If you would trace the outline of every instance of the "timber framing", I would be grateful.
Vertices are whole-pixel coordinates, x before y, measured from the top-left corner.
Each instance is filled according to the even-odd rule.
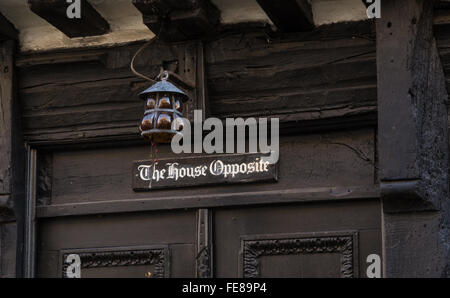
[[[201,38],[212,36],[217,32],[217,28],[220,23],[220,12],[214,4],[209,0],[195,0],[191,1],[183,0],[169,0],[171,1],[159,0],[150,1],[144,0],[133,0],[133,3],[136,7],[143,15],[143,20],[152,32],[159,36],[160,39],[166,41],[178,41]]]
[[[2,70],[0,73],[0,117],[2,124],[0,130],[0,145],[1,150],[0,155],[0,219],[7,219],[14,214],[13,210],[12,185],[12,179],[10,171],[12,160],[12,133],[11,129],[12,119],[11,120],[12,112],[13,83],[12,72],[12,57],[14,42],[9,41],[5,42],[0,42],[0,69]]]
[[[216,40],[207,42],[188,42],[169,45],[158,42],[150,46],[136,61],[136,66],[141,72],[154,76],[164,66],[196,83],[192,105],[203,109],[209,116],[224,119],[228,117],[280,117],[281,133],[293,133],[366,126],[376,126],[376,71],[374,29],[372,21],[322,26],[311,32],[281,34],[268,38],[265,32],[258,29],[244,33],[229,33]],[[44,147],[105,145],[121,143],[134,144],[143,142],[136,127],[142,112],[142,104],[136,95],[149,84],[134,76],[129,69],[130,58],[142,44],[137,43],[114,48],[84,50],[18,56],[16,64],[21,73],[19,91],[22,102],[25,138],[31,145]],[[286,65],[283,56],[287,50],[296,58]],[[323,79],[330,83],[326,88],[320,83]],[[284,79],[273,81],[273,74]],[[304,79],[300,84],[297,77],[303,74]],[[322,46],[318,46],[317,40],[323,40]],[[262,65],[267,70],[260,72]],[[267,91],[267,86],[272,86],[272,90]],[[68,71],[76,75],[67,75]],[[74,66],[68,70],[67,65]]]
[[[382,20],[377,21],[377,44],[379,128],[380,174],[382,194],[385,198],[401,199],[410,202],[400,208],[417,210],[419,204],[425,209],[440,209],[440,198],[448,196],[448,151],[446,102],[448,97],[446,90],[446,81],[433,33],[433,4],[429,1],[420,1],[416,4],[405,4],[409,1],[397,0],[384,5],[384,16]],[[408,7],[408,15],[402,9],[403,5]]]
[[[21,264],[20,257],[17,258],[17,266],[11,265],[16,263],[16,252],[20,253],[21,246],[23,242],[23,214],[25,191],[25,185],[23,177],[25,170],[25,159],[24,142],[22,137],[21,126],[20,107],[16,95],[16,91],[14,59],[16,48],[16,42],[13,40],[0,41],[0,151],[0,233],[10,235],[8,242],[2,243],[0,250],[0,262],[3,266],[0,270],[0,277],[10,277],[21,276]]]
[[[383,256],[383,277],[443,277],[449,274],[450,236],[448,113],[450,78],[450,2],[421,0],[382,0],[382,19],[313,27],[310,1],[292,0],[280,1],[256,0],[279,30],[270,34],[265,31],[267,24],[233,30],[220,26],[220,11],[208,0],[133,0],[145,23],[164,42],[156,41],[138,56],[135,66],[142,73],[152,78],[164,67],[196,85],[186,91],[191,98],[184,111],[189,119],[194,109],[203,109],[205,117],[230,118],[266,117],[280,119],[280,172],[282,176],[275,185],[243,184],[228,188],[217,184],[211,187],[155,190],[151,193],[133,192],[129,179],[131,162],[138,156],[147,156],[149,147],[139,134],[138,125],[143,113],[143,104],[137,95],[151,83],[135,76],[129,69],[131,57],[143,46],[143,41],[112,47],[73,49],[50,52],[15,54],[17,30],[0,15],[0,46],[0,199],[0,235],[17,235],[17,239],[0,239],[0,277],[34,276],[35,256],[47,250],[36,246],[35,231],[44,236],[41,223],[99,215],[127,213],[131,218],[149,211],[182,212],[197,210],[195,241],[174,241],[184,250],[193,250],[196,277],[214,277],[220,265],[214,248],[216,236],[222,236],[215,219],[230,222],[221,209],[252,207],[284,207],[281,211],[304,206],[348,203],[349,211],[359,204],[373,203],[374,224],[353,241],[367,243],[367,238],[382,239],[383,252],[369,252]],[[83,24],[73,29],[65,15],[66,1],[28,0],[33,10],[69,36],[87,36],[85,26],[90,27],[89,35],[104,34],[110,27],[87,1],[82,2],[97,17],[80,20]],[[16,251],[24,257],[14,269],[4,261],[15,259]],[[163,156],[172,154],[169,145],[158,147]],[[247,241],[246,235],[258,235],[257,231],[246,230],[240,239]],[[356,259],[368,256],[355,245]],[[25,170],[24,147],[28,149],[28,171]],[[282,239],[268,233],[265,241]],[[356,274],[361,274],[366,268],[358,263]],[[356,217],[346,216],[348,223],[354,224]],[[5,247],[6,240],[20,247]],[[265,219],[260,210],[253,215]]]
[[[419,0],[415,1],[403,0],[382,1],[382,18],[377,20],[378,120],[378,146],[380,193],[383,208],[384,254],[384,277],[443,277],[448,275],[449,261],[448,241],[449,237],[450,207],[448,201],[448,159],[449,155],[447,109],[446,105],[448,98],[444,70],[433,33],[433,10],[434,1]]]
[[[144,210],[150,210],[154,211],[163,210],[190,209],[205,208],[209,207],[214,208],[220,207],[241,206],[261,205],[268,204],[284,204],[320,202],[334,200],[338,201],[355,200],[361,201],[374,199],[379,197],[379,192],[377,187],[365,186],[357,186],[353,187],[348,187],[298,188],[286,189],[282,191],[269,191],[233,192],[221,194],[193,195],[151,197],[133,200],[119,200],[115,201],[65,204],[55,204],[47,206],[38,206],[36,212],[37,218],[48,218],[66,216],[93,214],[101,214],[127,212],[134,212]],[[338,196],[334,195],[336,193],[342,194]]]
[[[110,27],[108,23],[93,7],[87,0],[81,0],[81,18],[68,18],[67,13],[67,9],[70,4],[65,0],[28,0],[29,8],[35,13],[62,32],[71,38],[79,37],[103,35],[110,31]]]
[[[257,0],[258,3],[278,29],[283,32],[295,32],[311,30],[314,26],[312,10],[310,1],[306,0],[287,0],[283,1],[273,0]]]

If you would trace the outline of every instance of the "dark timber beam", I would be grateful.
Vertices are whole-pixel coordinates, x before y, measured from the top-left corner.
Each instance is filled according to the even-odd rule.
[[[257,0],[258,3],[265,12],[280,31],[287,32],[294,32],[307,31],[313,28],[314,26],[312,11],[310,2],[307,0],[286,0],[282,1],[276,0]]]
[[[447,116],[446,107],[447,94],[444,74],[433,33],[433,9],[431,1],[391,0],[382,4],[382,18],[377,21],[377,46],[379,121],[379,141],[382,189],[384,194],[399,199],[399,193],[404,194],[403,198],[415,203],[411,208],[416,209],[419,202],[423,209],[439,210],[442,197],[448,194],[447,178],[448,160]]]
[[[65,0],[28,0],[29,8],[35,13],[65,34],[70,38],[92,36],[102,35],[108,33],[110,29],[108,22],[97,12],[87,0],[81,0],[81,18],[69,18],[67,15],[67,10],[71,3],[69,3]]]
[[[10,39],[14,40],[17,39],[18,32],[17,31],[13,25],[0,13],[0,41],[2,40],[6,40]]]
[[[25,192],[25,186],[24,182],[25,174],[25,156],[24,145],[21,128],[21,119],[19,102],[15,90],[15,76],[14,59],[16,47],[16,42],[12,40],[0,42],[0,244],[0,265],[0,277],[21,277],[21,255],[23,231],[23,207]]]
[[[378,129],[379,175],[383,210],[384,250],[384,261],[385,277],[444,277],[448,264],[449,215],[448,168],[448,157],[449,153],[447,113],[446,102],[448,97],[443,69],[433,34],[433,1],[425,0],[391,0],[381,2],[381,18],[376,20],[378,89]]]
[[[133,3],[136,7],[143,15],[143,20],[152,32],[158,35],[161,40],[166,41],[178,41],[203,38],[214,35],[220,22],[220,11],[212,4],[210,0],[133,0]]]

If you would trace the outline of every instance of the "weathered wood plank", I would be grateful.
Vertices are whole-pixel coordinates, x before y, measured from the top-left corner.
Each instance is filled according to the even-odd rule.
[[[278,29],[284,32],[291,32],[306,31],[312,29],[314,25],[312,10],[310,1],[306,0],[286,0],[281,2],[276,0],[257,0],[258,3]]]
[[[434,1],[419,0],[415,1],[403,0],[381,1],[383,18],[376,20],[377,26],[378,103],[378,138],[381,197],[383,201],[384,261],[385,277],[445,277],[449,267],[448,232],[444,227],[448,225],[450,207],[448,203],[448,128],[446,103],[448,96],[446,90],[444,74],[432,30]]]
[[[313,129],[315,120],[318,127],[343,126],[346,118],[349,125],[355,116],[368,117],[373,121],[376,109],[376,78],[375,45],[371,38],[374,30],[369,23],[359,23],[329,26],[307,33],[291,34],[275,37],[268,42],[264,33],[258,31],[241,34],[229,34],[217,40],[205,43],[204,47],[194,43],[169,46],[157,43],[145,50],[135,62],[140,71],[151,76],[159,72],[160,66],[171,67],[198,84],[194,105],[209,110],[211,116],[223,118],[228,117],[269,116],[270,111],[285,124],[307,121],[308,130]],[[139,140],[137,131],[132,123],[138,123],[142,114],[142,104],[137,97],[137,93],[147,87],[148,83],[134,76],[129,69],[130,60],[140,44],[104,50],[75,51],[73,61],[69,53],[55,53],[55,59],[49,54],[35,58],[24,56],[20,70],[20,97],[23,110],[25,133],[28,141],[56,144],[58,139],[65,144],[71,139],[76,143],[110,139],[117,135],[120,139]],[[204,80],[207,88],[200,88]],[[206,105],[206,97],[210,104]]]
[[[31,10],[38,15],[54,26],[59,30],[71,38],[80,37],[102,35],[108,33],[110,29],[108,22],[103,18],[87,0],[81,0],[81,13],[80,18],[69,18],[67,15],[67,10],[70,4],[65,0],[28,0],[28,4]]]
[[[295,136],[283,137],[280,141],[280,157],[279,182],[274,184],[260,184],[256,185],[246,184],[236,185],[231,189],[224,185],[213,187],[196,187],[180,189],[158,190],[152,191],[151,198],[162,196],[181,196],[207,194],[211,197],[212,193],[246,192],[256,190],[261,191],[273,191],[286,189],[294,185],[298,187],[343,186],[372,185],[374,181],[374,142],[372,129],[365,129],[340,133],[316,134],[299,138]],[[140,146],[124,148],[113,147],[101,149],[64,152],[56,152],[53,156],[53,163],[52,204],[80,203],[106,200],[110,201],[117,200],[149,198],[149,193],[133,193],[131,172],[133,160],[148,159],[150,151],[150,144],[146,146]],[[168,145],[159,147],[159,158],[177,158]],[[92,168],[92,160],[96,160],[96,167]],[[295,162],[300,162],[302,167],[295,166]],[[120,141],[115,143],[120,146]]]
[[[434,24],[433,30],[434,32],[441,59],[441,61],[447,80],[447,93],[450,93],[450,2],[440,2],[441,4],[437,5],[437,9],[435,9]]]
[[[252,60],[247,63],[243,62],[233,67],[230,62],[226,67],[230,66],[234,68],[227,71],[221,71],[225,67],[215,66],[210,66],[208,70],[211,75],[208,79],[211,101],[215,101],[217,97],[244,96],[255,97],[264,96],[265,93],[292,94],[294,90],[307,92],[324,90],[328,90],[334,88],[348,88],[372,84],[376,83],[376,75],[375,77],[376,65],[374,59],[367,61],[362,61],[343,63],[326,63],[313,67],[303,66],[294,62],[290,64],[269,63],[265,66],[252,68]],[[292,66],[293,69],[288,69]]]
[[[352,110],[357,114],[359,109],[371,109],[371,111],[376,112],[376,102],[377,92],[376,85],[354,87],[330,89],[306,92],[291,90],[281,93],[276,93],[276,90],[271,90],[260,96],[254,96],[247,94],[233,96],[217,99],[216,98],[211,107],[213,115],[219,115],[224,118],[238,115],[242,117],[259,116],[266,116],[288,114],[297,116],[298,120],[305,119],[303,120],[312,119],[327,118],[327,113],[334,114],[334,116],[344,116],[344,109],[348,112]]]
[[[23,108],[25,135],[37,135],[32,132],[57,129],[59,134],[62,128],[66,128],[64,135],[73,138],[78,135],[81,139],[85,139],[86,126],[91,125],[92,133],[86,132],[91,136],[101,137],[98,130],[109,131],[117,129],[117,135],[123,135],[123,123],[129,125],[130,121],[134,121],[134,131],[128,130],[129,136],[136,137],[138,133],[137,126],[143,113],[143,103],[137,96],[139,92],[148,87],[149,83],[133,75],[129,68],[130,61],[140,44],[133,45],[100,51],[96,50],[74,53],[78,57],[86,55],[87,59],[83,62],[71,63],[71,56],[66,53],[55,53],[56,61],[52,60],[51,56],[45,55],[42,60],[31,61],[32,65],[28,66],[27,61],[22,62],[22,67],[20,71],[20,96]],[[182,69],[177,66],[179,61],[184,59],[184,55],[179,56],[178,53],[184,53],[187,45],[178,45],[171,47],[157,43],[142,53],[136,60],[135,66],[142,72],[154,76],[167,64],[174,64],[175,68],[171,70],[184,74],[187,70],[195,74],[195,66],[191,69]],[[195,50],[197,45],[193,44]],[[51,140],[55,138],[48,136]]]
[[[5,223],[0,225],[0,278],[17,278],[16,271],[16,244],[18,239],[17,236],[17,222],[11,222],[9,223]]]
[[[221,117],[252,116],[275,114],[280,116],[284,121],[296,119],[300,120],[325,118],[339,115],[344,116],[354,108],[354,114],[358,113],[358,108],[376,108],[376,67],[374,42],[370,38],[372,31],[369,26],[362,30],[351,27],[341,27],[347,36],[342,32],[338,35],[329,35],[329,39],[322,40],[323,31],[331,31],[331,28],[321,28],[307,36],[302,35],[297,39],[292,36],[267,42],[267,36],[260,34],[232,35],[207,44],[207,78],[210,108],[213,115]],[[356,27],[361,26],[360,22],[355,24]],[[363,32],[362,36],[355,33]]]
[[[117,123],[135,120],[137,124],[136,127],[138,127],[139,122],[143,114],[143,107],[142,102],[133,102],[128,104],[114,105],[107,104],[101,105],[97,105],[88,109],[85,107],[75,110],[76,109],[60,109],[56,112],[37,113],[31,114],[26,114],[23,116],[24,124],[24,130],[28,131],[38,129],[60,127],[70,127],[79,125],[81,123],[85,125],[90,124]]]
[[[12,277],[21,275],[20,265],[17,261],[15,253],[17,248],[21,246],[23,242],[23,235],[21,231],[23,224],[23,207],[25,187],[24,182],[25,164],[24,157],[25,159],[24,146],[21,129],[20,108],[16,97],[15,86],[15,79],[14,56],[16,45],[14,41],[8,40],[0,43],[0,233],[0,266],[0,276]],[[5,222],[11,222],[6,225]]]
[[[267,204],[281,204],[304,203],[331,201],[353,201],[358,200],[363,201],[379,198],[379,187],[317,187],[315,188],[296,188],[272,191],[271,190],[250,192],[217,194],[213,196],[209,194],[201,195],[164,196],[131,200],[124,200],[84,203],[79,203],[41,206],[37,207],[37,216],[40,218],[51,218],[77,215],[100,214],[127,212],[140,212],[144,210],[150,210],[193,209],[208,207],[215,208],[219,207],[242,206],[255,206]]]
[[[375,158],[373,128],[364,130],[306,135],[299,138],[295,136],[283,137],[281,141],[280,178],[277,184],[237,185],[231,189],[226,186],[200,187],[177,189],[155,190],[150,194],[132,192],[131,164],[137,158],[148,158],[149,146],[97,148],[91,150],[59,151],[54,153],[52,166],[53,176],[50,204],[41,200],[38,209],[39,216],[49,217],[82,214],[106,213],[187,208],[195,208],[275,203],[284,203],[374,198],[378,197],[378,187],[376,186],[374,162]],[[167,146],[159,146],[159,158],[176,157]],[[96,160],[96,167],[92,167],[92,160]]]
[[[386,198],[423,201],[424,208],[439,209],[442,198],[448,196],[448,156],[447,115],[445,104],[448,97],[446,92],[445,79],[432,30],[433,20],[433,4],[428,1],[411,2],[402,0],[397,0],[385,5],[385,19],[377,21],[377,45],[379,119],[380,177]]]
[[[12,62],[12,58],[14,46],[14,42],[9,41],[7,42],[0,42],[0,124],[1,122],[0,131],[0,195],[11,195],[11,187],[12,179],[11,175],[12,159],[12,136],[13,114],[13,72],[14,68]]]

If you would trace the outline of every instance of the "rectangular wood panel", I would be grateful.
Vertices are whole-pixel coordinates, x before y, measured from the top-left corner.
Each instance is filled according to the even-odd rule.
[[[231,208],[214,211],[214,227],[215,277],[221,277],[327,277],[365,277],[367,266],[366,259],[369,254],[377,254],[381,256],[381,207],[378,199],[364,202],[330,202],[317,204],[297,205],[268,206],[248,208]]]
[[[38,277],[63,277],[65,265],[64,261],[67,254],[79,254],[81,261],[81,275],[87,277],[146,277],[147,272],[151,272],[152,277],[195,277],[196,215],[195,211],[178,211],[172,212],[122,214],[99,216],[86,216],[58,219],[51,219],[40,222],[38,233],[39,243],[37,248],[38,254]]]
[[[248,236],[241,236],[240,265],[239,271],[240,277],[247,278],[274,277],[315,277],[354,278],[359,276],[358,251],[358,231],[327,231],[329,232],[317,233],[267,234]]]
[[[93,248],[85,249],[63,250],[60,251],[60,277],[67,278],[68,267],[71,263],[66,261],[70,255],[77,255],[80,259],[80,268],[82,272],[81,278],[118,278],[122,277],[139,278],[165,278],[170,277],[170,255],[169,246],[148,246],[105,248]]]
[[[90,203],[106,201],[111,202],[118,201],[125,202],[140,199],[163,200],[165,198],[209,196],[213,202],[213,194],[221,195],[228,194],[250,194],[256,191],[261,193],[266,192],[276,197],[275,192],[295,189],[327,187],[349,187],[353,186],[370,187],[375,185],[374,166],[374,143],[373,132],[370,128],[361,130],[323,134],[282,137],[280,141],[280,151],[278,183],[237,184],[230,188],[226,185],[208,186],[201,186],[179,189],[155,189],[150,193],[133,191],[131,172],[133,161],[147,158],[150,153],[150,144],[146,146],[60,152],[53,152],[52,170],[44,173],[53,176],[38,178],[41,182],[50,181],[42,186],[44,197],[49,195],[48,187],[51,187],[51,205]],[[159,146],[159,159],[166,158],[176,159],[182,157],[171,152],[170,146]],[[41,201],[48,202],[48,198]],[[197,155],[184,155],[188,157]]]

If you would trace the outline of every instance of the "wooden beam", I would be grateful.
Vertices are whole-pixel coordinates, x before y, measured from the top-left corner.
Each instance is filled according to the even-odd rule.
[[[4,241],[0,253],[0,262],[10,265],[0,268],[0,276],[7,276],[12,277],[21,275],[20,268],[20,264],[15,265],[20,258],[16,258],[16,246],[21,247],[22,238],[23,216],[23,205],[25,193],[24,175],[25,171],[25,158],[24,145],[21,128],[20,106],[15,90],[15,78],[14,58],[16,47],[16,42],[12,40],[0,42],[0,230],[8,228],[14,239],[3,239],[6,235],[0,233],[0,242]]]
[[[159,38],[164,41],[178,41],[202,38],[214,35],[220,22],[220,12],[215,5],[212,4],[210,0],[150,0],[133,0],[133,3],[143,15],[143,21],[153,33],[159,34]]]
[[[65,1],[67,0],[28,0],[29,8],[35,13],[65,34],[70,38],[92,36],[107,34],[110,30],[108,22],[97,12],[87,0],[81,0],[81,18],[69,18],[67,15],[67,10],[70,4]]]
[[[382,6],[382,18],[377,20],[377,44],[378,90],[380,169],[381,187],[385,196],[395,198],[397,208],[409,208],[407,204],[400,206],[397,200],[402,199],[409,201],[413,210],[420,207],[427,209],[439,209],[441,199],[448,194],[448,183],[447,179],[448,163],[447,115],[445,104],[447,97],[445,77],[433,33],[433,1],[423,1],[393,0],[384,2]]]
[[[17,38],[18,32],[11,22],[9,22],[0,12],[0,41],[9,39],[16,40]]]
[[[10,41],[6,41],[4,42],[0,42],[0,124],[1,122],[0,131],[0,195],[1,199],[0,210],[0,222],[6,214],[13,214],[13,207],[11,194],[12,192],[12,179],[11,175],[12,159],[12,140],[13,136],[12,132],[13,118],[13,68],[14,70],[12,55],[14,47],[14,42]]]
[[[307,31],[313,28],[314,26],[311,4],[308,0],[287,0],[283,1],[275,0],[257,0],[258,3],[265,12],[280,31],[287,32],[294,32]]]
[[[376,20],[378,86],[378,144],[379,176],[383,209],[384,255],[384,277],[444,277],[448,268],[448,229],[445,229],[449,221],[448,158],[449,154],[447,110],[446,105],[447,95],[445,78],[435,39],[433,35],[433,1],[423,0],[392,0],[381,2],[381,18]]]

